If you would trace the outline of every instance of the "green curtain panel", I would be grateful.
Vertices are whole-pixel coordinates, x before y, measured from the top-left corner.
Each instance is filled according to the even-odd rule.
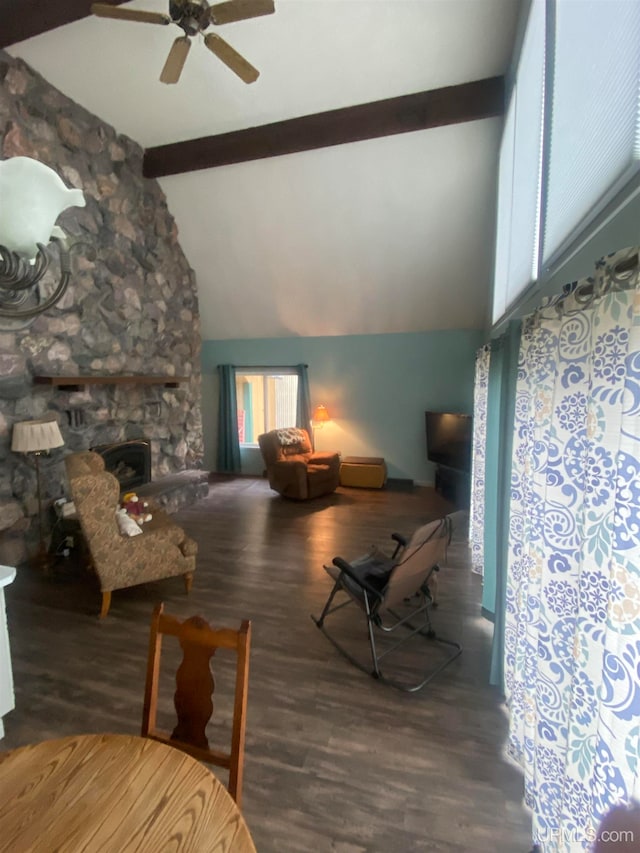
[[[303,428],[308,432],[313,445],[313,431],[311,421],[312,412],[309,382],[307,365],[301,364],[297,364],[296,369],[298,377],[298,392],[296,414],[296,427]]]
[[[506,576],[507,570],[511,466],[511,453],[514,417],[514,407],[517,359],[520,336],[520,321],[511,321],[505,334],[491,341],[491,357],[489,369],[487,403],[487,444],[485,468],[485,511],[483,610],[494,621],[490,678],[491,684],[504,688],[503,669],[504,632],[505,628]]]
[[[237,408],[235,374],[235,368],[231,365],[218,365],[219,381],[218,441],[217,458],[217,471],[221,473],[239,473],[241,469],[241,461],[237,419]]]

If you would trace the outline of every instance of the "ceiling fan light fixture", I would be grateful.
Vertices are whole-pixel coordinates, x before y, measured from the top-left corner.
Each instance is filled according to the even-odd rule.
[[[172,0],[169,4],[169,11],[172,21],[180,27],[188,35],[196,35],[207,27],[210,23],[209,16],[210,7],[206,0]]]

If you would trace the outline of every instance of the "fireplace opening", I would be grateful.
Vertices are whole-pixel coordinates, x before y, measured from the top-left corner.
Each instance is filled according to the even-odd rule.
[[[90,449],[104,457],[105,469],[114,475],[119,480],[121,492],[130,491],[151,481],[151,453],[150,442],[144,439],[136,439],[127,441],[97,446]]]

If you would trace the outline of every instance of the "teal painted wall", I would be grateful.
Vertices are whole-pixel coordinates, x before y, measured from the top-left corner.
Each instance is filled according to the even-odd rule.
[[[202,346],[203,414],[206,467],[215,471],[217,440],[217,364],[229,363],[240,366],[266,366],[308,364],[312,406],[325,404],[333,420],[316,433],[316,448],[322,450],[336,449],[344,455],[384,456],[390,477],[411,479],[419,483],[434,484],[434,468],[426,459],[424,411],[428,409],[472,413],[475,353],[484,338],[481,330],[454,330],[401,334],[361,335],[356,336],[204,341]],[[263,467],[258,449],[249,448],[242,451],[242,473],[261,474]]]

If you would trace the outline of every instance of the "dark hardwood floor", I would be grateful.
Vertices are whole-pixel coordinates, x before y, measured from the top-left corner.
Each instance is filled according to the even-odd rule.
[[[161,599],[167,611],[183,618],[198,612],[214,625],[237,627],[243,618],[251,618],[253,626],[243,812],[260,853],[409,853],[426,850],[435,853],[526,853],[530,848],[530,819],[522,804],[522,775],[501,755],[506,733],[506,717],[499,693],[488,685],[491,627],[480,615],[481,579],[469,571],[464,530],[455,536],[439,584],[440,607],[432,615],[437,631],[463,644],[463,654],[418,694],[405,694],[360,672],[341,657],[309,618],[320,611],[332,584],[321,566],[338,554],[351,559],[375,544],[386,548],[391,531],[411,532],[420,524],[451,509],[430,489],[372,491],[341,488],[336,494],[307,503],[287,502],[271,491],[264,480],[216,478],[208,498],[174,516],[199,543],[198,565],[191,594],[187,597],[178,578],[115,592],[108,618],[98,621],[99,597],[93,576],[61,566],[53,579],[43,579],[24,567],[6,593],[17,707],[6,717],[3,750],[48,738],[86,732],[139,733],[151,608]],[[335,624],[355,651],[367,659],[365,622],[354,607],[337,614]],[[221,699],[231,681],[220,660],[215,714],[228,719],[231,706]],[[169,655],[164,680],[165,716],[170,710],[176,656]],[[405,652],[400,663],[415,662],[417,653],[438,656],[438,647],[423,640]],[[212,744],[219,729],[212,725]]]

